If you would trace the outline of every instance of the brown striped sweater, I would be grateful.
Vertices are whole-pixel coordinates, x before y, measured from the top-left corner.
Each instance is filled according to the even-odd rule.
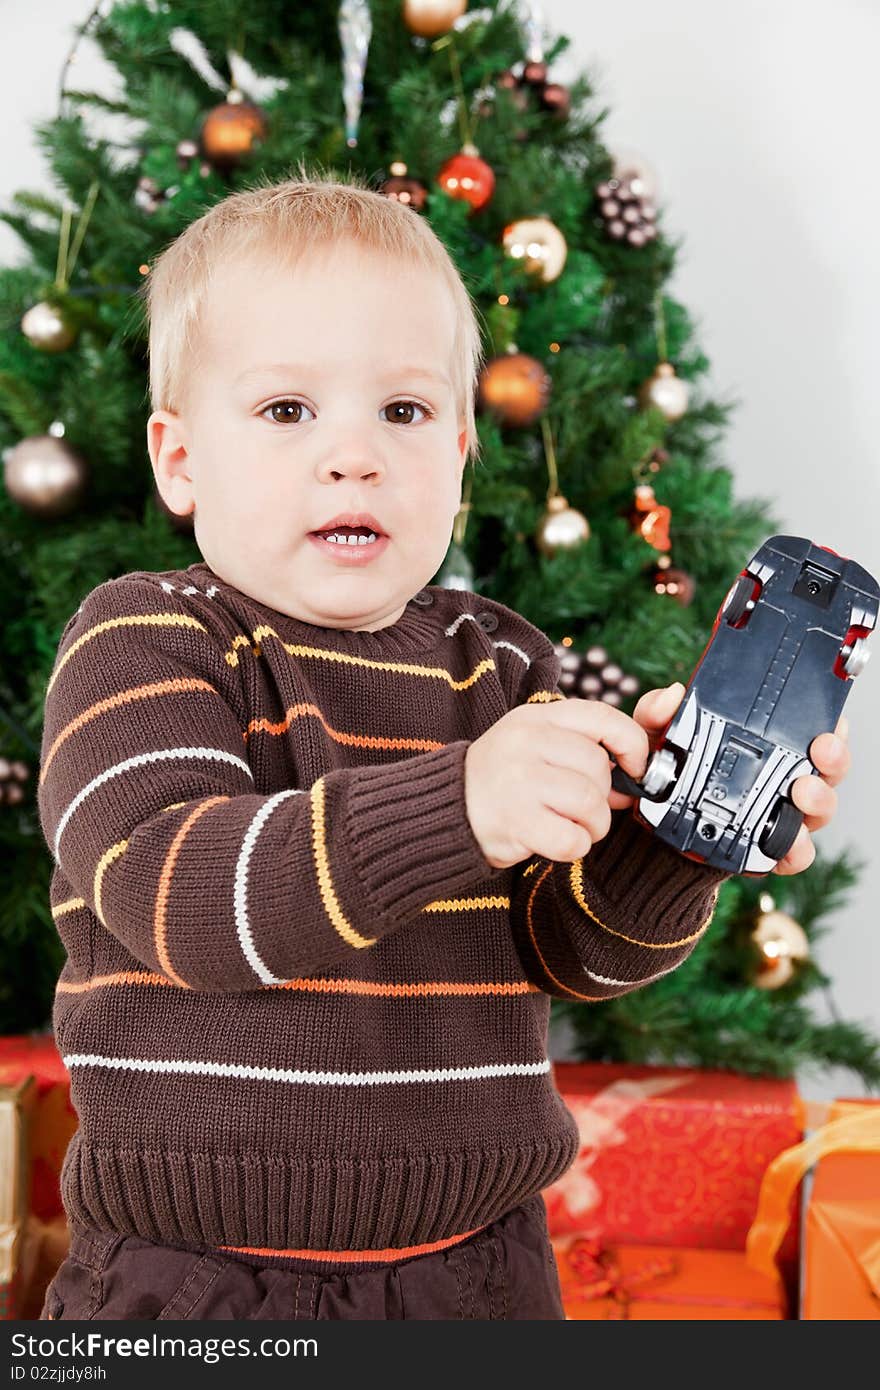
[[[686,860],[641,829],[628,810],[615,813],[610,834],[574,865],[534,858],[504,870],[488,865],[470,827],[464,798],[464,757],[469,743],[520,702],[558,698],[559,660],[548,637],[506,606],[467,591],[428,586],[415,595],[396,624],[374,632],[317,627],[287,616],[236,590],[200,561],[181,571],[135,572],[101,584],[89,594],[63,631],[46,695],[38,802],[42,830],[54,860],[50,908],[67,953],[52,1018],[80,1124],[65,1157],[61,1187],[69,1218],[161,1243],[285,1252],[398,1251],[452,1238],[486,1224],[557,1178],[576,1156],[577,1127],[554,1086],[547,1053],[550,996],[589,1002],[629,991],[674,968],[692,951],[711,918],[723,874]]]

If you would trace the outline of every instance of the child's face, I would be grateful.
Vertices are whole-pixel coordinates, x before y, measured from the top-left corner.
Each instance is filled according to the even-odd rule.
[[[153,412],[148,423],[148,445],[158,488],[167,506],[179,516],[194,510],[195,538],[204,559],[219,577],[280,612],[322,626],[374,631],[397,621],[411,597],[432,578],[444,560],[460,500],[465,444],[464,420],[458,416],[450,378],[454,327],[453,305],[440,276],[343,242],[308,256],[293,269],[273,265],[267,257],[219,266],[199,330],[200,361],[192,370],[183,413]],[[309,534],[340,514],[370,512],[390,538],[363,564],[354,565]]]

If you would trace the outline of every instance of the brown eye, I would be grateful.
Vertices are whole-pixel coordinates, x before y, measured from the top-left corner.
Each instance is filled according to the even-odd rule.
[[[393,413],[389,422],[408,424],[413,423],[411,414],[406,418],[402,418],[397,412],[402,410],[409,412],[420,410],[426,418],[431,418],[432,412],[426,407],[414,401],[402,400],[393,403],[384,409]]]
[[[302,412],[309,409],[302,402],[290,399],[276,401],[264,409],[260,415],[265,416],[269,411],[273,412],[272,419],[275,423],[284,424],[291,424],[300,423],[302,419]]]

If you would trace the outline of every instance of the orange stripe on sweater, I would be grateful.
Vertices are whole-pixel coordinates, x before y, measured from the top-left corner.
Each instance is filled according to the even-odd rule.
[[[369,736],[345,733],[331,726],[316,705],[304,702],[291,707],[286,711],[284,721],[272,722],[265,718],[251,720],[245,732],[245,742],[254,732],[263,732],[275,735],[285,734],[295,719],[305,715],[313,715],[319,720],[330,737],[340,744],[364,748],[431,751],[444,747],[442,741],[414,738]]]
[[[363,981],[354,979],[316,978],[304,977],[258,987],[270,990],[292,990],[325,994],[349,994],[355,996],[396,998],[425,997],[510,997],[541,992],[539,987],[526,980],[510,982],[465,982],[437,981],[400,983]],[[152,985],[178,988],[177,982],[154,972],[127,971],[95,976],[84,982],[58,982],[55,992],[77,994],[101,987],[121,985]]]
[[[44,761],[40,774],[41,785],[49,765],[61,745],[74,733],[93,719],[111,710],[139,699],[149,699],[159,695],[174,694],[188,690],[204,690],[216,695],[220,694],[210,683],[198,678],[178,678],[130,688],[100,701],[89,707],[74,719],[62,730],[54,741]]]
[[[196,807],[179,828],[171,844],[161,871],[156,899],[154,935],[157,957],[164,970],[175,983],[184,988],[192,988],[172,968],[168,954],[166,938],[167,906],[175,864],[183,842],[198,819],[214,805],[231,800],[226,796],[215,796],[208,799]]]
[[[383,1249],[347,1250],[277,1249],[254,1247],[219,1246],[214,1248],[225,1252],[250,1254],[262,1257],[283,1257],[341,1262],[374,1261],[390,1262],[443,1250],[476,1234],[486,1227],[478,1227],[465,1233],[425,1244],[399,1248],[387,1247]]]

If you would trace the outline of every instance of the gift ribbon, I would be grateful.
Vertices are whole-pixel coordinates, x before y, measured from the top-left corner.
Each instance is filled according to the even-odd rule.
[[[634,1290],[653,1279],[677,1273],[678,1263],[671,1257],[659,1257],[646,1263],[625,1277],[609,1251],[596,1238],[578,1238],[569,1249],[568,1257],[571,1268],[585,1281],[578,1294],[588,1301],[608,1296],[614,1301],[607,1314],[608,1318],[628,1318]]]
[[[774,1259],[788,1225],[791,1197],[806,1171],[826,1155],[839,1152],[880,1153],[880,1107],[871,1107],[830,1121],[801,1143],[785,1150],[770,1162],[762,1181],[756,1215],[747,1237],[746,1252],[748,1263],[759,1272],[780,1279]],[[852,1252],[867,1280],[873,1294],[880,1297],[880,1235],[875,1228],[862,1231]]]
[[[655,1279],[676,1275],[679,1271],[679,1261],[671,1256],[661,1256],[648,1261],[627,1275],[622,1273],[611,1251],[604,1247],[598,1238],[581,1237],[574,1240],[567,1252],[568,1264],[584,1283],[577,1290],[579,1296],[588,1301],[606,1297],[612,1300],[606,1315],[608,1319],[626,1319],[630,1317],[630,1305],[641,1297],[651,1302],[670,1305],[736,1308],[768,1308],[778,1313],[780,1305],[778,1298],[734,1297],[689,1294],[677,1291],[664,1292],[655,1290],[641,1291],[641,1287]]]

